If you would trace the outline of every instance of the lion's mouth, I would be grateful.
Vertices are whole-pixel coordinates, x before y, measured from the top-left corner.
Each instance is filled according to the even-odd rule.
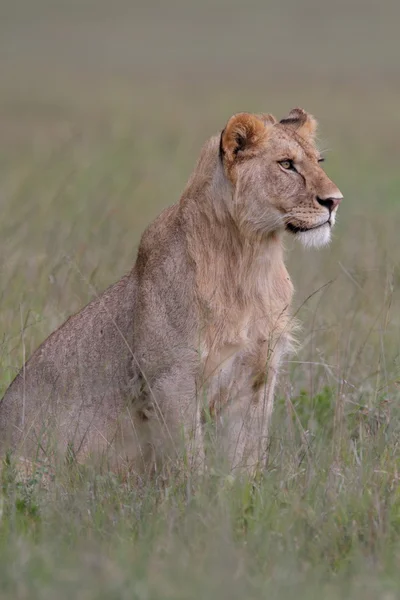
[[[308,228],[294,225],[291,223],[287,223],[286,228],[289,231],[294,234],[311,231],[322,227],[328,224],[330,228],[331,226],[331,222],[329,218],[328,220],[321,224],[311,227]]]

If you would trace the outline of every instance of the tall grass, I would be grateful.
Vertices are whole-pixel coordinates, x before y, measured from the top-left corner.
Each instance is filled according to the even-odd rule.
[[[287,239],[288,264],[296,289],[294,310],[302,323],[299,352],[285,363],[277,396],[268,465],[264,476],[254,481],[233,479],[216,470],[201,478],[139,485],[128,477],[71,466],[50,474],[41,466],[22,482],[11,459],[4,462],[0,498],[0,595],[5,598],[137,598],[143,600],[205,598],[397,598],[400,579],[399,419],[400,259],[398,233],[400,180],[398,170],[398,86],[395,35],[399,5],[388,0],[380,4],[332,3],[323,8],[315,0],[271,6],[256,0],[248,8],[242,3],[186,3],[176,0],[163,7],[151,3],[105,2],[56,3],[19,1],[0,5],[0,64],[2,68],[0,107],[0,395],[33,349],[70,314],[132,267],[141,231],[162,208],[178,199],[206,137],[221,128],[233,111],[270,111],[280,117],[299,104],[321,119],[320,144],[327,158],[326,169],[345,195],[330,248],[306,252]]]

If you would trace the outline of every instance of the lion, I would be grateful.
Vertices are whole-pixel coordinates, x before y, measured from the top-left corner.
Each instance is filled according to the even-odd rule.
[[[264,466],[277,377],[282,360],[292,347],[293,320],[289,312],[294,289],[285,266],[282,239],[286,231],[307,246],[321,247],[329,242],[342,194],[321,168],[322,159],[315,145],[316,119],[298,107],[279,122],[270,114],[235,113],[220,133],[207,141],[179,202],[163,211],[143,234],[133,270],[71,318],[42,343],[11,384],[0,403],[0,451],[10,449],[27,459],[73,457],[79,462],[101,457],[110,469],[127,468],[139,473],[160,471],[167,463],[203,470],[207,458],[206,429],[211,423],[215,445],[229,470],[251,472]]]

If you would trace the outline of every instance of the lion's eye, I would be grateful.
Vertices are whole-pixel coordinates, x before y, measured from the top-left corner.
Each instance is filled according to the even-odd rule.
[[[294,166],[293,160],[289,159],[284,159],[286,160],[279,161],[279,163],[284,169],[289,170],[296,170]]]

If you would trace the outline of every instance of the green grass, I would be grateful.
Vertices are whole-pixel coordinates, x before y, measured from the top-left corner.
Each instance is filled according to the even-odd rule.
[[[263,479],[252,483],[211,474],[193,486],[190,481],[162,489],[148,485],[140,488],[132,481],[120,481],[110,473],[102,474],[72,470],[61,473],[45,488],[40,470],[25,484],[17,483],[11,464],[4,469],[0,551],[3,561],[1,569],[3,590],[13,597],[45,598],[49,597],[108,598],[240,598],[343,597],[392,597],[400,582],[398,572],[400,517],[400,497],[398,489],[398,429],[384,419],[374,421],[371,415],[351,415],[346,422],[353,427],[339,432],[334,428],[335,395],[326,390],[312,401],[304,395],[293,400],[290,407],[278,407],[277,419],[282,425],[272,444],[268,469]],[[316,424],[306,431],[303,427],[308,421],[307,411]],[[314,410],[314,402],[323,405],[323,409]]]
[[[296,289],[294,310],[302,323],[299,352],[284,365],[277,397],[268,468],[262,480],[236,481],[213,472],[200,481],[171,482],[168,488],[118,479],[117,475],[67,467],[48,482],[48,474],[39,468],[25,484],[19,481],[12,462],[3,466],[0,500],[0,597],[16,599],[33,598],[137,598],[142,600],[206,598],[352,599],[397,598],[399,585],[400,537],[399,447],[400,283],[398,132],[397,26],[400,10],[397,2],[363,3],[362,19],[357,1],[322,4],[312,0],[281,5],[253,0],[249,3],[171,1],[166,4],[98,1],[58,2],[17,0],[13,3],[0,2],[0,211],[0,396],[26,357],[51,331],[131,267],[142,230],[165,207],[178,199],[206,137],[220,129],[235,110],[270,111],[281,117],[297,104],[314,113],[321,121],[321,147],[326,150],[326,169],[345,195],[331,247],[320,251],[304,251],[288,239],[288,264]]]

